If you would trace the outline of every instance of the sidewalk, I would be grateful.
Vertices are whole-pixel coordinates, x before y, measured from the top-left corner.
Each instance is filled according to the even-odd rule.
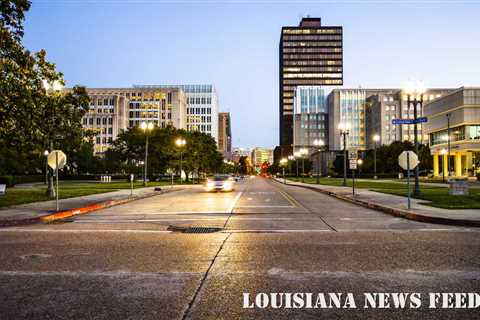
[[[374,209],[405,218],[425,222],[474,227],[480,227],[480,209],[459,209],[451,210],[433,207],[420,204],[428,201],[417,199],[411,199],[411,210],[407,210],[407,198],[405,197],[376,192],[365,189],[355,189],[355,197],[352,196],[352,187],[343,187],[320,185],[295,182],[287,180],[287,185],[292,185],[306,188],[330,195],[345,201],[351,202],[365,207]],[[283,183],[283,179],[275,179],[278,183]]]
[[[161,194],[168,192],[175,191],[194,186],[192,185],[175,185],[173,186],[162,186],[160,191],[154,191],[155,187],[138,188],[133,190],[133,196],[130,189],[124,189],[116,191],[64,199],[59,200],[60,213],[64,213],[70,211],[75,210],[80,213],[80,209],[90,207],[91,211],[95,210],[94,205],[98,208],[104,208],[110,206]],[[33,223],[41,218],[47,217],[55,213],[56,204],[54,199],[49,201],[37,202],[2,208],[0,210],[0,226],[5,226],[26,223],[28,222]],[[87,212],[86,210],[81,213]],[[75,213],[69,215],[74,215]]]

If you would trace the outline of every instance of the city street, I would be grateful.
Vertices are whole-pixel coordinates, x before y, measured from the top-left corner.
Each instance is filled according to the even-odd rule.
[[[249,318],[273,319],[334,317],[383,319],[410,318],[434,319],[441,318],[479,318],[478,309],[428,309],[428,292],[476,292],[480,286],[480,230],[414,222],[364,208],[309,190],[257,177],[238,182],[233,193],[206,193],[201,186],[189,186],[181,190],[113,207],[52,224],[0,229],[0,313],[2,319],[54,318],[65,319],[226,319]],[[253,302],[257,293],[296,293],[351,293],[356,296],[357,309],[307,309],[243,308],[245,292]],[[418,309],[363,309],[363,292],[376,293],[389,292],[422,293],[422,307]]]

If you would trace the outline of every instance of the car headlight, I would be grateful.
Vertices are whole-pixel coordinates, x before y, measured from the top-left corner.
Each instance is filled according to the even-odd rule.
[[[211,188],[214,187],[214,182],[212,181],[208,181],[207,183],[207,187]]]

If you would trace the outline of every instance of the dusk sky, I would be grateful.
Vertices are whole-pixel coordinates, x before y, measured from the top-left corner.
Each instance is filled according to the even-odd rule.
[[[422,79],[427,87],[452,87],[480,85],[480,1],[406,1],[402,4],[395,4],[401,1],[233,1],[101,1],[48,1],[34,0],[27,17],[24,44],[30,50],[46,49],[50,60],[64,73],[68,86],[79,84],[91,87],[121,87],[136,84],[215,84],[219,95],[220,111],[231,111],[234,147],[273,146],[278,145],[278,45],[281,27],[285,25],[298,25],[302,16],[321,17],[323,25],[340,25],[344,27],[344,87],[400,87],[409,79]]]

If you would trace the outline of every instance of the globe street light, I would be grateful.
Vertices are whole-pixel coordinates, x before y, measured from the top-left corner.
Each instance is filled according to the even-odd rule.
[[[145,150],[144,169],[143,186],[146,187],[147,185],[147,169],[148,149],[148,141],[149,131],[153,130],[154,126],[154,123],[152,122],[142,122],[140,126],[140,128],[144,131],[146,138]]]
[[[317,172],[316,183],[319,184],[320,184],[320,177],[321,173],[320,166],[321,164],[320,157],[322,149],[325,144],[323,140],[321,139],[315,139],[313,142],[313,143],[317,148],[318,146],[317,163]]]
[[[377,144],[380,140],[380,136],[377,134],[375,134],[372,139],[373,139],[374,143],[374,179],[377,179],[377,163],[376,159],[377,151]]]
[[[282,166],[283,172],[284,184],[286,184],[285,168],[285,166],[288,162],[288,159],[286,158],[282,158],[280,161],[280,165]]]
[[[178,148],[180,148],[180,183],[182,183],[182,174],[183,168],[182,170],[183,154],[183,148],[186,144],[186,140],[183,138],[180,137],[176,139],[175,143]]]
[[[292,174],[291,161],[295,160],[295,157],[293,155],[289,155],[288,157],[289,163],[289,173],[291,177]]]
[[[348,123],[339,123],[338,128],[340,132],[340,134],[343,138],[343,142],[344,160],[344,173],[343,186],[347,186],[347,138],[350,128],[350,124]]]
[[[294,153],[294,157],[296,162],[296,178],[298,179],[299,172],[297,171],[299,171],[298,164],[298,160],[301,156],[301,153],[298,151]]]
[[[308,153],[308,149],[304,148],[303,148],[301,149],[300,150],[300,154],[302,158],[302,183],[304,182],[305,170],[304,163],[305,165],[304,159],[305,161],[305,157]]]
[[[42,81],[42,85],[46,92],[47,96],[53,95],[57,92],[61,91],[63,88],[63,84],[59,80],[49,81],[44,79]],[[57,195],[53,186],[53,172],[47,170],[48,174],[47,175],[48,184],[47,189],[47,195],[49,198],[53,198]],[[48,134],[49,145],[49,149],[52,150],[54,149],[53,139],[52,137],[54,128],[52,126]],[[56,122],[54,118],[55,113],[56,103],[53,103],[52,106],[53,111],[52,114],[52,123]],[[47,168],[48,170],[48,165]]]
[[[418,136],[417,117],[418,119],[417,105],[420,105],[420,108],[422,108],[423,100],[423,96],[425,92],[425,88],[423,82],[419,81],[415,82],[409,81],[405,87],[405,91],[407,94],[407,105],[409,110],[411,104],[413,103],[414,111],[414,136],[415,152],[418,156],[419,152],[418,141]],[[415,171],[415,183],[414,194],[418,196],[420,194],[419,175],[419,166],[416,166]],[[411,100],[413,96],[413,101]]]
[[[441,149],[442,159],[442,182],[445,183],[445,165],[444,167],[445,160],[444,158],[447,153],[447,150],[444,148]]]
[[[49,184],[48,183],[48,159],[49,151],[47,150],[45,150],[43,154],[44,154],[45,158],[45,185]]]

